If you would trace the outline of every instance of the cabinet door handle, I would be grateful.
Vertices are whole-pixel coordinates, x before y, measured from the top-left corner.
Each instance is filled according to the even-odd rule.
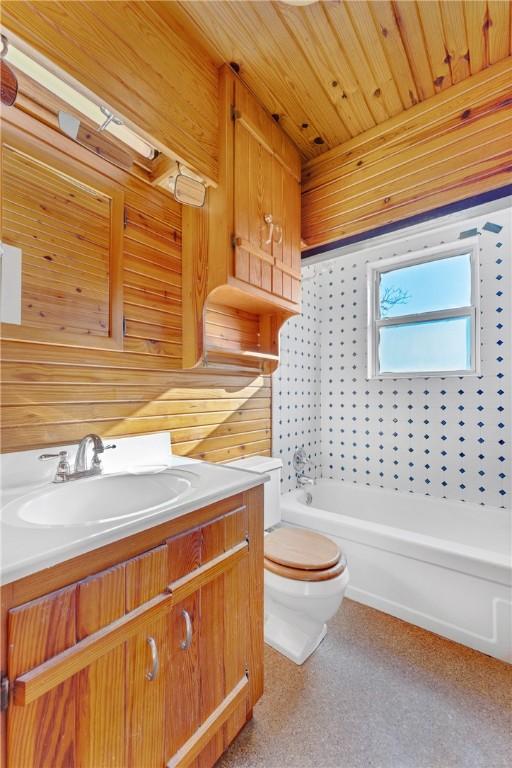
[[[182,650],[186,650],[190,647],[192,640],[192,631],[193,631],[191,618],[187,610],[183,609],[181,614],[185,621],[186,631],[185,639],[180,643],[180,647]]]
[[[264,220],[267,225],[268,225],[268,239],[264,241],[265,244],[269,244],[272,242],[273,234],[273,230],[274,226],[273,222],[273,218],[272,214],[269,213],[264,215]]]
[[[159,659],[157,646],[155,640],[152,636],[148,636],[147,641],[151,652],[152,666],[151,671],[147,672],[145,676],[148,681],[152,681],[156,679],[158,675],[159,671]]]

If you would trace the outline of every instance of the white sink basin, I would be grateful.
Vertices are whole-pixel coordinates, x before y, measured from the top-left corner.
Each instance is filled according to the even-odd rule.
[[[54,484],[40,488],[7,504],[2,511],[2,521],[13,525],[60,526],[95,525],[124,520],[135,516],[153,514],[171,507],[199,483],[199,477],[192,471],[168,469],[156,472],[140,469],[135,472],[100,476],[71,481],[61,484]]]

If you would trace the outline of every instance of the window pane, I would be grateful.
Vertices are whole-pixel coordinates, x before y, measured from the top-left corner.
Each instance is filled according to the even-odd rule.
[[[471,370],[471,317],[458,317],[422,322],[381,327],[379,335],[379,372],[390,373]]]
[[[410,314],[467,306],[471,305],[471,261],[469,253],[457,256],[441,259],[395,269],[381,273],[379,291],[380,317],[397,317]]]

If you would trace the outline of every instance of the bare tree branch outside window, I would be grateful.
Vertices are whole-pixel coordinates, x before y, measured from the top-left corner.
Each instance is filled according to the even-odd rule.
[[[388,287],[385,288],[380,300],[380,308],[381,316],[385,316],[391,309],[393,307],[397,305],[405,305],[410,301],[411,295],[409,292],[397,287]]]

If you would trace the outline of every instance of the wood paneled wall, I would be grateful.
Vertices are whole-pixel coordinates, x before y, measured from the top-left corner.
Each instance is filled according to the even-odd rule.
[[[512,97],[510,85],[512,81],[512,56],[483,71],[307,163],[303,170],[302,217],[302,236],[308,246],[325,244],[512,183]]]
[[[145,1],[117,2],[106,0],[99,2],[62,2],[43,0],[36,2],[21,2],[6,0],[2,4],[2,23],[5,27],[74,78],[126,119],[136,130],[143,131],[163,150],[168,149],[191,168],[213,182],[217,180],[218,84],[217,67],[182,27],[173,12],[172,5]]]
[[[1,419],[3,452],[77,441],[91,431],[107,437],[171,429],[174,453],[217,461],[270,451],[270,379],[256,375],[218,371],[180,371],[182,351],[181,324],[182,311],[181,286],[181,207],[168,195],[110,164],[16,109],[4,110],[4,118],[48,147],[58,147],[61,159],[70,156],[99,172],[124,193],[128,222],[124,234],[124,309],[126,328],[123,352],[51,344],[4,340],[2,346]],[[237,319],[219,312],[212,320],[220,336],[236,340],[237,328],[253,334],[250,318]]]

